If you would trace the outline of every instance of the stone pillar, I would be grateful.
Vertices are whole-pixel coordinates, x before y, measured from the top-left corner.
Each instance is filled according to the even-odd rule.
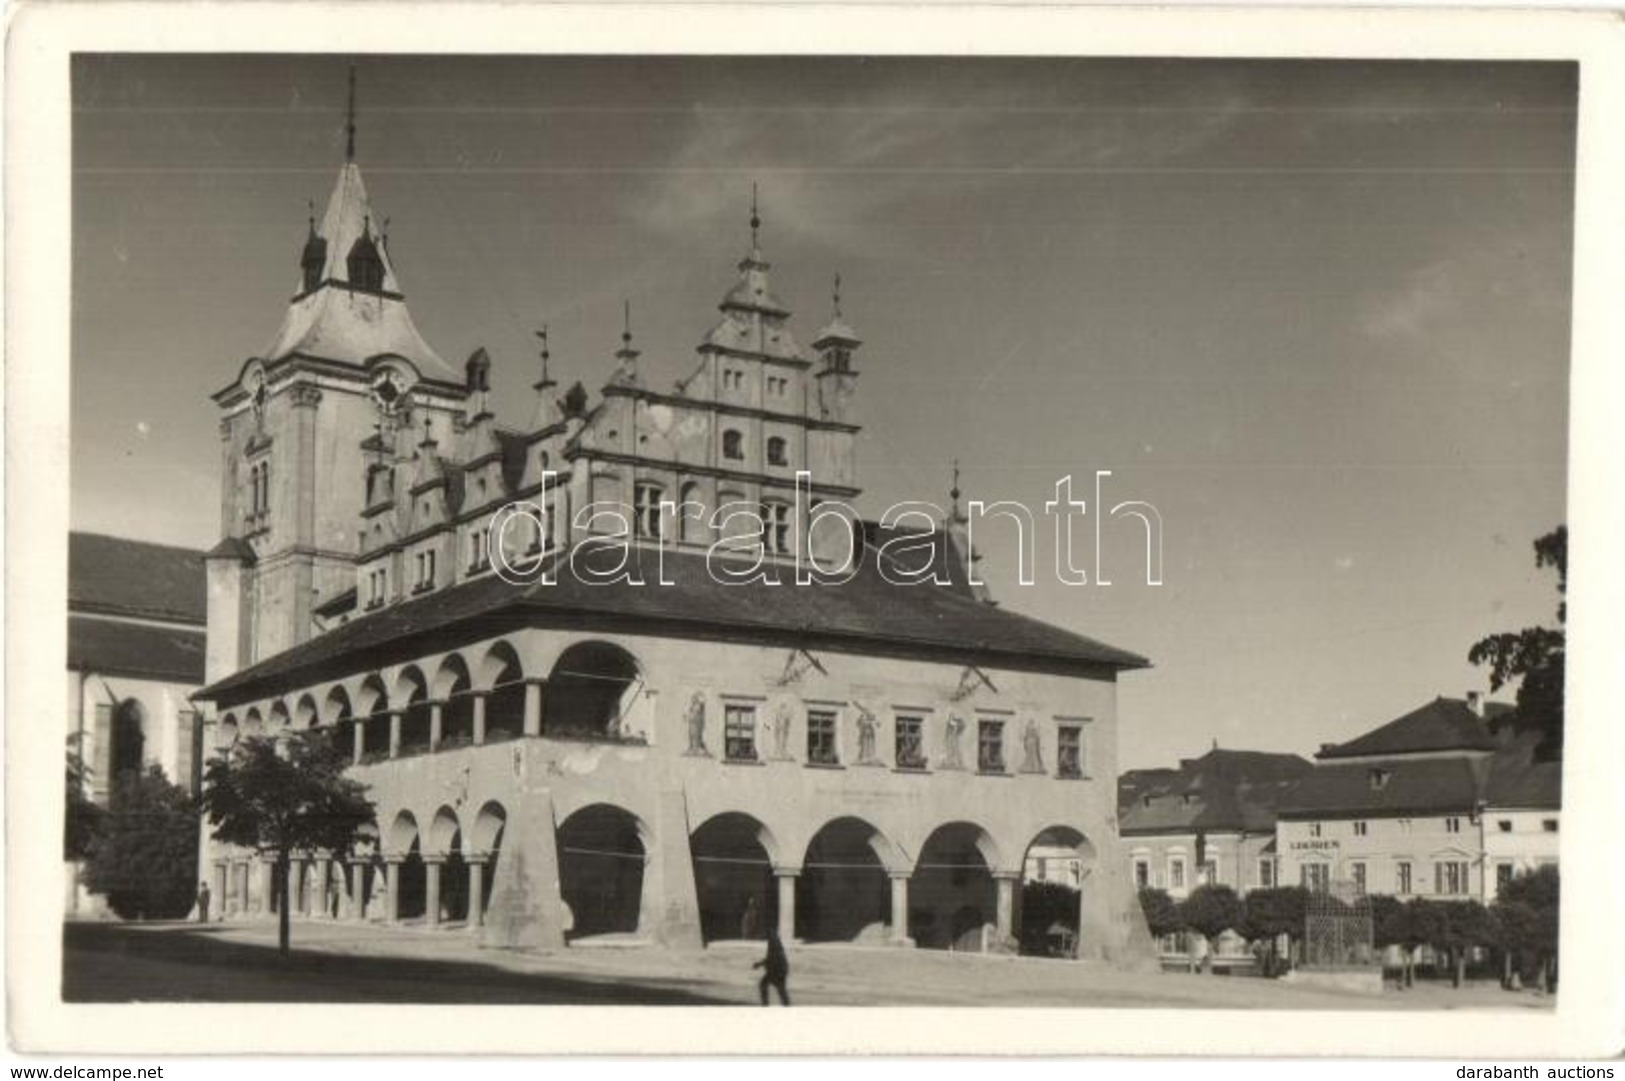
[[[402,726],[402,713],[398,711],[392,711],[388,714],[389,720],[389,758],[393,759],[398,758],[401,744]]]
[[[439,702],[430,704],[430,724],[429,749],[431,753],[439,749],[443,736],[443,704]]]
[[[229,888],[228,867],[228,860],[216,860],[212,869],[212,879],[211,890],[215,898],[214,907],[214,920],[224,919],[229,901],[228,892]]]
[[[268,858],[261,858],[258,867],[258,903],[255,910],[262,915],[273,915],[273,907],[274,861]]]
[[[472,693],[472,741],[474,745],[482,745],[485,741],[485,735],[486,719],[485,712],[487,693],[482,691]]]
[[[543,690],[541,683],[533,681],[525,684],[524,698],[523,735],[532,737],[541,735],[542,694]]]
[[[315,861],[316,873],[316,915],[323,918],[328,917],[328,911],[330,880],[332,872],[332,862],[330,857],[322,856]]]
[[[359,765],[363,758],[365,743],[365,732],[366,718],[362,717],[354,718],[353,731],[353,764]]]
[[[440,921],[440,897],[441,873],[444,857],[436,856],[429,856],[424,858],[426,883],[425,898],[425,924],[431,929],[438,928]]]
[[[909,874],[900,872],[891,872],[889,876],[891,889],[891,930],[889,938],[890,944],[898,946],[909,946],[913,944],[908,932],[908,910]]]
[[[468,912],[466,924],[470,932],[478,932],[484,925],[484,899],[483,895],[484,879],[484,870],[487,858],[482,855],[471,855],[467,862],[469,875],[468,888]]]
[[[290,915],[308,915],[307,880],[307,861],[303,856],[295,855],[290,858],[288,870],[289,879],[288,886]]]
[[[796,890],[800,868],[774,867],[773,872],[777,890],[778,906],[778,936],[782,942],[787,944],[795,941],[796,911]]]
[[[1010,872],[1001,872],[994,875],[997,891],[996,930],[1000,944],[1014,936],[1014,917],[1015,885],[1019,878],[1018,874]]]
[[[399,893],[401,857],[393,856],[386,858],[385,869],[386,911],[385,921],[391,925],[399,923]]]
[[[659,792],[652,850],[647,854],[638,932],[669,948],[699,950],[703,945],[684,792],[678,788]]]
[[[349,905],[348,916],[352,921],[364,921],[366,917],[366,877],[367,861],[360,859],[349,860],[350,872]]]

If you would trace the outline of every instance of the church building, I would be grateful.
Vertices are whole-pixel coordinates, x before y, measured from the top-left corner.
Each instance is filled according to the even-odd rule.
[[[221,417],[221,541],[208,555],[207,685],[200,693],[212,753],[247,735],[320,728],[344,750],[377,806],[377,835],[357,853],[308,853],[292,869],[293,908],[306,915],[456,930],[494,946],[548,949],[605,937],[675,948],[761,937],[963,950],[1011,950],[1020,933],[1023,869],[1032,851],[1078,859],[1080,956],[1125,961],[1150,953],[1117,831],[1117,676],[1149,663],[1137,655],[998,607],[976,583],[957,491],[945,520],[911,530],[841,514],[860,493],[855,452],[861,339],[839,306],[804,348],[772,283],[753,206],[747,251],[699,343],[693,373],[667,390],[649,385],[628,319],[596,400],[579,384],[563,391],[550,376],[545,332],[527,425],[498,425],[489,400],[491,359],[480,349],[454,367],[417,330],[354,153],[353,114],[349,152],[322,218],[309,221],[296,288],[276,337],[212,397]],[[211,839],[205,824],[201,863],[229,917],[270,911],[274,868]],[[849,571],[798,585],[797,572],[851,555]]]

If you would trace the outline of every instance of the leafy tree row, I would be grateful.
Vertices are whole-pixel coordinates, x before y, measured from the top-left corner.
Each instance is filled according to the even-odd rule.
[[[1514,986],[1514,974],[1529,974],[1549,990],[1554,981],[1558,936],[1559,877],[1556,867],[1544,867],[1518,876],[1502,889],[1499,900],[1487,907],[1474,900],[1400,900],[1380,895],[1371,897],[1374,946],[1400,946],[1404,962],[1401,985],[1410,986],[1414,979],[1414,958],[1419,947],[1429,946],[1449,961],[1454,987],[1462,984],[1468,954],[1473,947],[1488,947],[1500,952],[1503,986]],[[1283,968],[1275,944],[1283,935],[1294,949],[1304,939],[1308,891],[1296,886],[1252,891],[1242,900],[1229,886],[1211,885],[1197,888],[1182,902],[1175,902],[1164,889],[1141,889],[1139,899],[1151,933],[1156,937],[1190,931],[1212,940],[1229,928],[1250,941],[1265,943],[1264,972],[1273,976]]]

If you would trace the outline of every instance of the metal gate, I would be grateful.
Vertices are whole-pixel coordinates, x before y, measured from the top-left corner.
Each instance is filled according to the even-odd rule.
[[[1371,900],[1350,881],[1339,881],[1330,884],[1327,890],[1310,892],[1306,905],[1303,965],[1308,968],[1333,969],[1363,968],[1375,965]]]

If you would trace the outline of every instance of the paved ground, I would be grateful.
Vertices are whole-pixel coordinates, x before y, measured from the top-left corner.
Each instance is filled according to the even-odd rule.
[[[291,956],[276,955],[274,923],[257,921],[209,925],[74,923],[65,927],[63,996],[66,1001],[363,1002],[524,1004],[753,1004],[756,1000],[754,963],[761,949],[724,945],[691,956],[641,948],[576,948],[548,956],[478,949],[462,933],[314,922],[294,924]],[[1532,992],[1508,993],[1491,984],[1462,988],[1424,984],[1404,993],[1389,991],[1378,997],[1297,988],[1276,981],[1169,973],[1130,973],[1091,963],[862,948],[792,947],[790,989],[797,1005],[946,1005],[1355,1009],[1546,1009],[1555,1000]]]

